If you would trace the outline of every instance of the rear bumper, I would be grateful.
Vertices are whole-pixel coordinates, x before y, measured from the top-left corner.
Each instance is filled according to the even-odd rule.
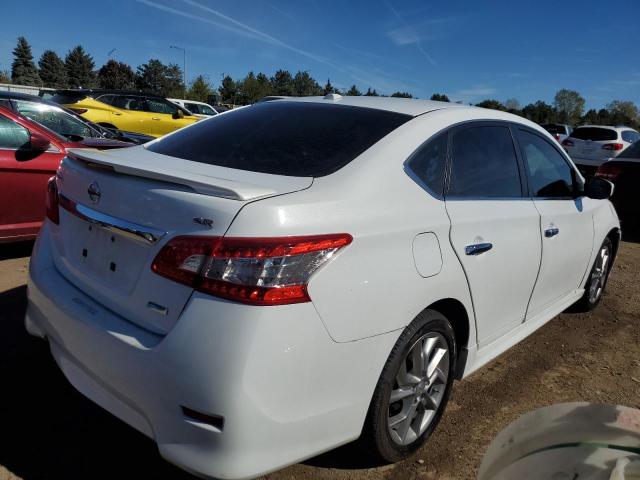
[[[156,441],[161,455],[171,462],[200,475],[221,478],[249,478],[310,457],[359,437],[377,379],[399,332],[350,343],[336,343],[329,336],[311,303],[276,307],[252,307],[194,294],[177,324],[167,336],[159,336],[134,325],[103,307],[67,281],[54,267],[51,256],[49,227],[46,223],[37,241],[30,265],[26,325],[30,333],[47,337],[54,358],[71,383],[87,397]],[[184,415],[181,406],[206,414],[225,417],[222,429]]]

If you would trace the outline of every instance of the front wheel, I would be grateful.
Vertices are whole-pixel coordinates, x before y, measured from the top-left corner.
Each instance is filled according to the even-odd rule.
[[[597,306],[601,299],[605,289],[613,259],[613,246],[610,239],[606,238],[599,250],[585,287],[585,291],[583,296],[574,306],[572,310],[582,312],[592,311]]]
[[[386,363],[373,396],[367,419],[364,438],[384,461],[395,462],[405,458],[422,445],[432,433],[440,419],[445,408],[453,382],[456,359],[456,347],[453,329],[445,317],[437,311],[425,310],[405,330],[396,343]]]

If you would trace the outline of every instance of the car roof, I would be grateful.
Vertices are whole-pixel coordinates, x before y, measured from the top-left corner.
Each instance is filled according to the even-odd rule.
[[[631,127],[630,127],[622,125],[613,126],[609,125],[598,125],[589,124],[585,125],[581,125],[577,127],[576,128],[576,129],[581,128],[597,128],[615,130],[617,131],[622,130],[631,130],[635,131],[636,130]]]
[[[336,94],[331,94],[324,96],[296,97],[287,97],[280,99],[274,99],[273,102],[297,102],[318,103],[333,104],[376,109],[389,111],[414,116],[420,115],[431,111],[454,108],[478,108],[461,104],[426,100],[391,97],[361,96],[343,96]]]
[[[14,99],[34,101],[41,103],[56,105],[58,105],[54,103],[37,96],[29,94],[17,92],[4,91],[0,91],[0,98],[5,99]]]
[[[208,103],[194,100],[185,99],[181,99],[167,98],[167,100],[174,102],[190,103],[203,105],[207,105],[211,106]]]

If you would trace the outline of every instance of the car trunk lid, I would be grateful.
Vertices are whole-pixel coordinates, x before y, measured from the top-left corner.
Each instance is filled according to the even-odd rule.
[[[203,164],[152,153],[139,146],[118,151],[70,150],[71,155],[63,160],[57,177],[60,200],[60,226],[54,230],[55,266],[70,282],[105,306],[133,323],[160,334],[165,334],[173,327],[193,290],[156,274],[150,269],[153,259],[168,240],[177,235],[222,236],[242,207],[250,202],[307,188],[312,184],[312,178],[286,177],[243,171]]]

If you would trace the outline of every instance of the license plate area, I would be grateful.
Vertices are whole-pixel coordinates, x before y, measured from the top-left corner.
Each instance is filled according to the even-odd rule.
[[[77,269],[92,280],[100,283],[105,286],[123,293],[130,293],[133,289],[146,262],[149,251],[149,246],[107,229],[97,224],[92,223],[69,214],[63,218],[70,228],[64,228],[65,253],[70,264],[74,265]]]

